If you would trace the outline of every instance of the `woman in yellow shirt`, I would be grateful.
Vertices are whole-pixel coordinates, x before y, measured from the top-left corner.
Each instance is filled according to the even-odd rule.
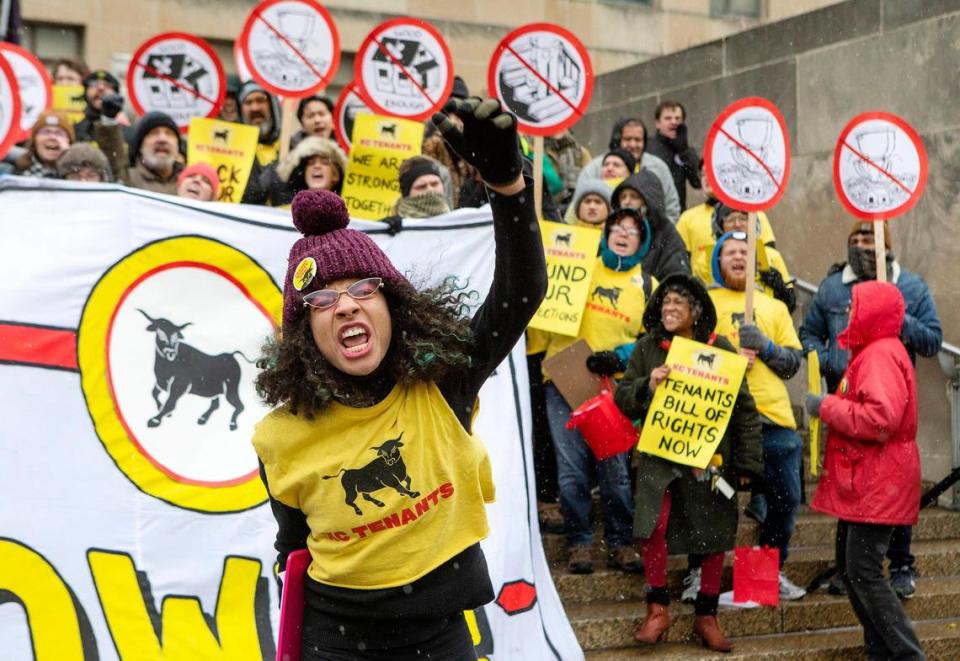
[[[277,407],[257,425],[253,441],[278,527],[276,545],[281,571],[291,550],[307,547],[312,558],[306,576],[301,659],[309,661],[425,658],[464,661],[477,659],[463,612],[493,600],[493,590],[479,541],[489,533],[484,504],[495,496],[490,463],[484,446],[471,430],[479,388],[516,343],[545,295],[546,274],[531,182],[523,178],[514,116],[502,111],[498,101],[451,100],[444,110],[462,118],[462,133],[445,114],[433,118],[451,147],[477,169],[490,191],[497,259],[490,294],[471,320],[463,317],[464,293],[446,286],[418,292],[367,234],[346,228],[349,219],[343,201],[330,191],[303,191],[292,202],[294,224],[305,235],[292,247],[284,287],[282,335],[267,347],[266,368],[256,383],[266,402]]]

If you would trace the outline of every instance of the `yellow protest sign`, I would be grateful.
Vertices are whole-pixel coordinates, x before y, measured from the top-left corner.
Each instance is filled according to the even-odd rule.
[[[669,376],[658,386],[649,409],[638,444],[638,450],[673,462],[705,469],[725,433],[747,366],[747,359],[734,353],[680,337],[674,337],[665,364],[670,366]]]
[[[358,114],[354,122],[350,155],[342,193],[350,216],[370,220],[379,220],[392,214],[394,205],[400,196],[398,173],[400,164],[405,160],[421,153],[424,127],[422,123],[398,118],[367,114]]]
[[[219,201],[224,202],[239,203],[242,197],[252,170],[254,157],[257,149],[259,134],[258,127],[208,118],[193,117],[190,123],[187,159],[188,164],[205,163],[214,167],[218,174],[220,185]]]
[[[53,96],[52,109],[66,114],[72,123],[76,123],[82,120],[84,115],[84,110],[86,106],[85,97],[85,88],[81,85],[53,85],[52,90]]]
[[[536,329],[568,336],[577,336],[589,294],[591,282],[597,259],[597,252],[600,241],[601,230],[540,220],[540,226],[547,267],[548,285],[546,296],[529,326]]]
[[[821,423],[820,418],[811,416],[809,422],[810,470],[812,475],[816,476],[819,472],[819,447],[821,431]],[[822,395],[822,389],[820,366],[818,353],[814,350],[807,353],[808,393],[815,395]]]

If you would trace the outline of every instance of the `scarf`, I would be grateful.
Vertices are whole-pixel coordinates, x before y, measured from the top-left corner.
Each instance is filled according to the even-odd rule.
[[[636,252],[632,255],[624,257],[613,252],[609,247],[607,241],[607,236],[608,232],[605,232],[601,240],[600,251],[604,266],[614,271],[621,272],[628,271],[640,264],[649,251],[651,243],[651,232],[648,220],[644,217],[642,230],[643,241]]]
[[[398,199],[395,208],[395,214],[405,218],[427,218],[444,214],[451,211],[445,195],[431,192],[426,194],[413,197],[402,197]]]

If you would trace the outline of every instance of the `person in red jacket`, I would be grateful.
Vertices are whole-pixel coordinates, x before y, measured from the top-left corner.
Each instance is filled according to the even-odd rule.
[[[807,395],[806,406],[811,415],[818,415],[828,428],[824,470],[812,504],[813,509],[839,518],[836,557],[852,605],[864,629],[864,640],[868,659],[926,659],[911,623],[890,584],[884,578],[882,563],[895,525],[914,525],[918,519],[921,485],[919,452],[915,441],[918,421],[916,382],[911,360],[899,337],[905,314],[904,299],[895,285],[885,282],[869,281],[854,286],[848,327],[837,337],[840,346],[851,351],[851,359],[835,394],[824,396]]]

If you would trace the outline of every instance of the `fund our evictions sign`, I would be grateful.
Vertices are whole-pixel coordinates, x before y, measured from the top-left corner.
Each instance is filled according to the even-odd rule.
[[[121,187],[4,176],[0,181],[0,308],[4,313],[0,325],[0,452],[5,469],[0,488],[0,512],[0,657],[5,661],[143,661],[274,661],[279,591],[273,576],[276,529],[250,440],[255,423],[267,412],[253,386],[260,347],[279,321],[289,248],[299,235],[290,225],[289,212],[264,207],[211,205]],[[491,532],[483,542],[496,600],[467,614],[478,656],[494,659],[583,659],[557,595],[537,530],[528,403],[519,396],[528,381],[522,341],[483,387],[475,428],[489,450],[498,499],[487,508]],[[401,270],[425,273],[433,284],[453,275],[477,290],[477,303],[491,285],[494,260],[492,220],[489,209],[458,210],[440,218],[408,221],[417,231],[371,235]],[[406,497],[386,489],[374,493],[391,507]],[[353,227],[370,232],[378,225],[359,221]],[[359,526],[384,516],[374,510]]]
[[[258,127],[214,119],[196,117],[191,120],[190,127],[187,160],[188,164],[207,163],[216,169],[220,185],[219,201],[224,202],[239,203],[247,184],[252,168],[257,146],[259,133]]]
[[[544,300],[529,327],[573,337],[578,334],[583,314],[590,292],[590,285],[596,261],[597,247],[600,241],[600,230],[546,221],[540,223],[548,274],[548,290]]]
[[[393,207],[400,195],[398,171],[400,165],[404,160],[420,154],[424,128],[422,123],[398,118],[364,114],[358,114],[354,120],[352,144],[342,195],[351,216],[371,220],[379,220],[393,213]]]
[[[638,445],[640,451],[678,463],[699,468],[706,468],[726,430],[747,365],[747,359],[731,352],[680,337],[674,337],[665,364],[670,366],[669,376],[658,386],[647,414]]]

